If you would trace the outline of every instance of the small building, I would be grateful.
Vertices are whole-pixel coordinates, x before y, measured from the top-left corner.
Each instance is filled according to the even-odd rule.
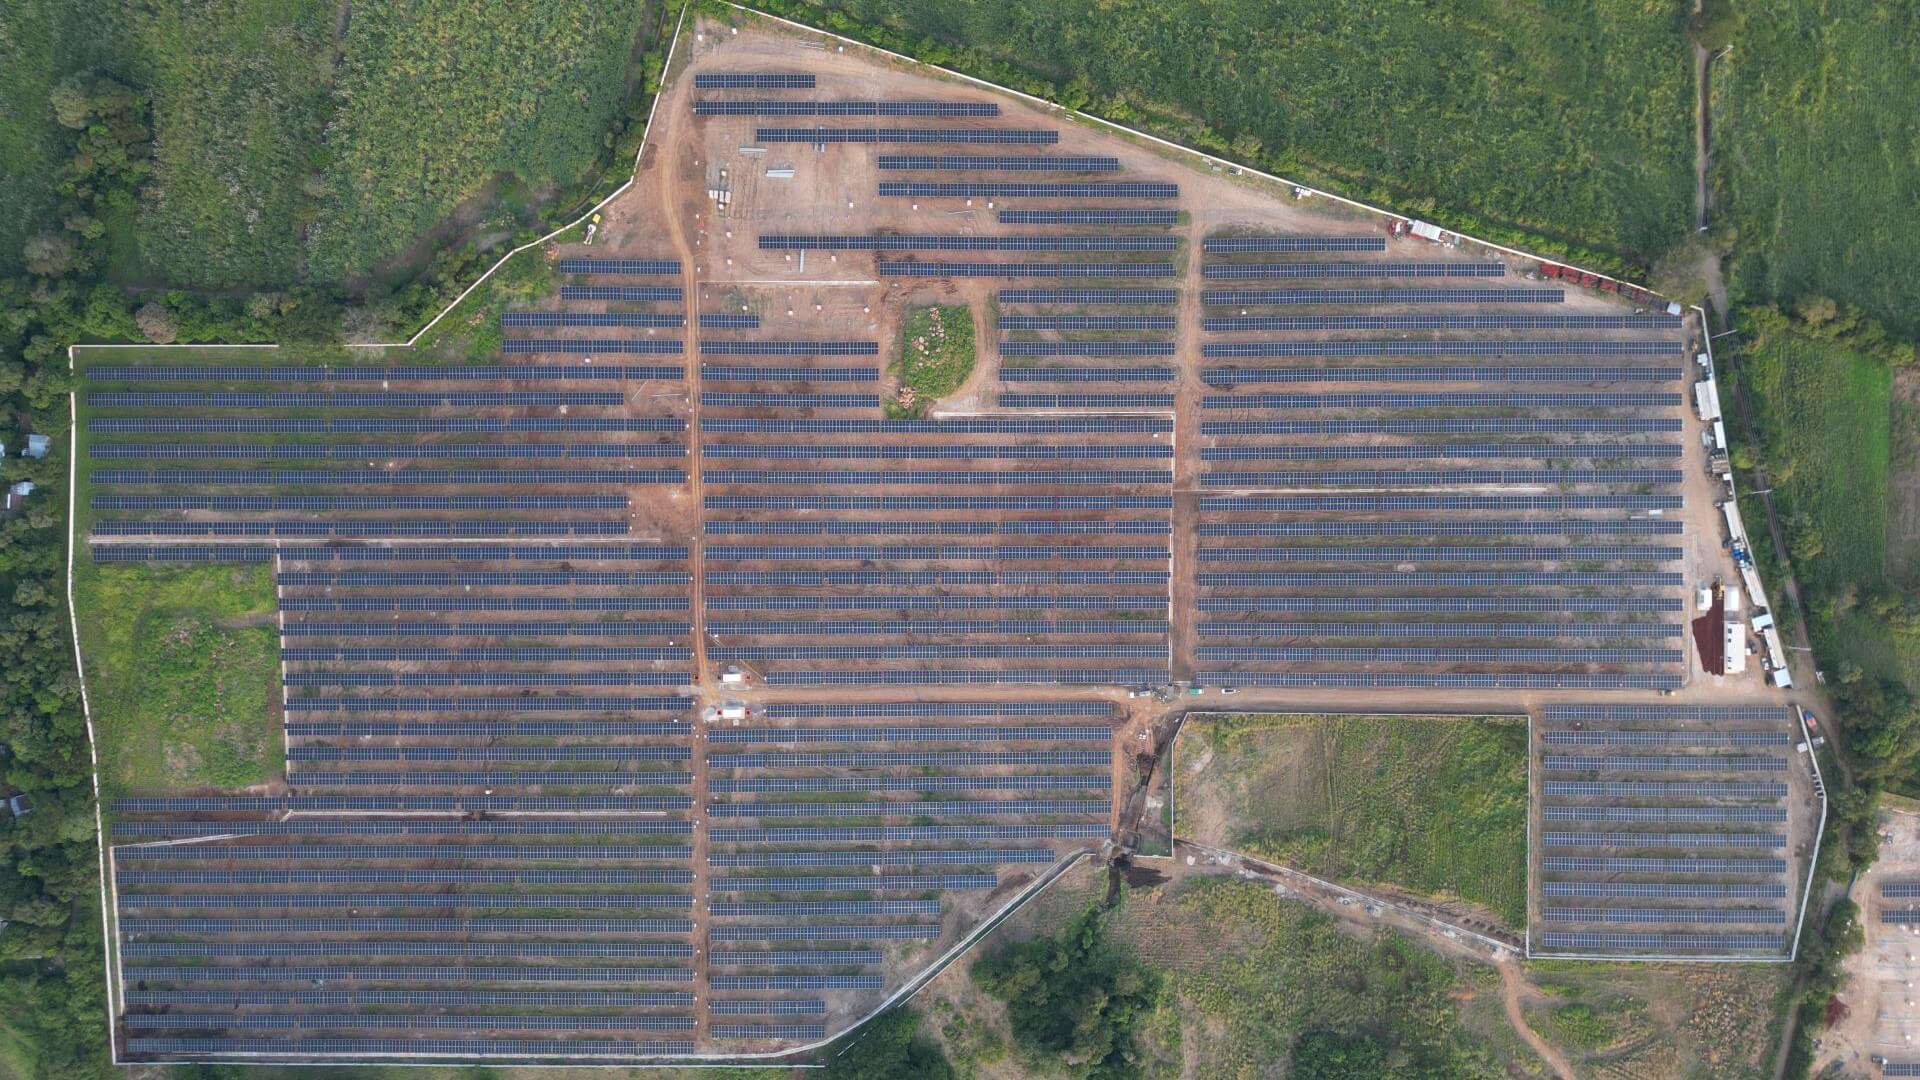
[[[12,818],[17,819],[23,817],[32,812],[32,804],[28,796],[23,793],[19,793],[7,797],[5,801],[8,810]]]
[[[27,445],[21,456],[32,459],[44,459],[50,451],[51,441],[49,436],[38,434],[28,434],[27,439]]]
[[[29,495],[35,490],[35,486],[29,481],[19,481],[9,488],[6,496],[5,509],[11,511],[21,506]]]
[[[1745,625],[1736,621],[1727,621],[1724,627],[1723,665],[1722,673],[1726,675],[1736,675],[1744,673],[1747,667],[1748,643]]]
[[[1722,417],[1720,398],[1718,394],[1716,381],[1711,378],[1707,378],[1695,383],[1694,391],[1696,411],[1701,421],[1710,422],[1718,420]]]

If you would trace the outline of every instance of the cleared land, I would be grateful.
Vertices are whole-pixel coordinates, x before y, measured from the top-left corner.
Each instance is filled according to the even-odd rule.
[[[1463,900],[1490,910],[1512,929],[1525,925],[1526,722],[1521,718],[1384,715],[1298,716],[1191,714],[1181,730],[1172,764],[1176,835],[1212,846],[1256,855],[1333,880],[1404,890],[1439,900]]]
[[[280,598],[287,776],[260,794],[172,788],[116,803],[113,835],[124,1052],[158,1060],[266,1052],[380,1060],[432,1036],[443,1059],[624,1061],[794,1047],[842,1030],[1069,852],[1099,847],[1121,820],[1149,727],[1177,713],[1167,683],[1244,687],[1250,711],[1296,712],[1372,690],[1380,707],[1491,711],[1601,689],[1721,694],[1692,675],[1680,629],[1689,584],[1727,570],[1684,396],[1693,327],[1655,303],[1543,280],[1539,263],[1404,236],[1391,222],[1293,199],[912,66],[704,24],[676,57],[635,186],[584,235],[527,254],[447,319],[417,356],[89,354],[81,393],[84,523],[95,568],[271,567]],[[904,377],[888,363],[918,310],[1000,339],[961,379],[958,347],[932,350],[944,395],[914,421],[888,415]],[[796,72],[813,87],[697,89],[689,75]],[[1338,818],[1356,874],[1370,874],[1385,825]],[[1433,889],[1467,896],[1467,871],[1433,857]],[[1405,1050],[1445,1058],[1452,1035]],[[325,1005],[334,1020],[286,1020]]]

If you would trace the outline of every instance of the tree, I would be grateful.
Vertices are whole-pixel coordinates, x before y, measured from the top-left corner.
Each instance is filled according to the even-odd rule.
[[[1301,1033],[1292,1046],[1292,1076],[1299,1080],[1367,1080],[1386,1075],[1384,1048],[1375,1040],[1362,1036],[1348,1036],[1324,1029],[1315,1029]]]
[[[65,276],[80,266],[77,250],[72,240],[62,234],[53,232],[40,232],[29,238],[24,245],[23,254],[27,269],[31,273],[49,277]]]
[[[1818,295],[1809,295],[1801,299],[1796,306],[1796,311],[1800,318],[1810,327],[1817,329],[1835,320],[1839,314],[1838,304],[1831,298]]]
[[[1005,1003],[1015,1040],[1029,1057],[1046,1067],[1066,1067],[1075,1075],[1090,1078],[1128,1078],[1140,1072],[1140,1055],[1133,1036],[1157,997],[1160,984],[1157,974],[1113,947],[1104,934],[1097,908],[1090,908],[1054,937],[1012,943],[976,963],[971,974],[976,985]]]
[[[938,1043],[919,1034],[917,1014],[907,1007],[897,1007],[876,1018],[854,1033],[845,1051],[829,1058],[823,1076],[829,1080],[893,1080],[905,1077],[915,1080],[951,1080],[955,1073]]]
[[[49,92],[49,98],[55,118],[62,126],[76,130],[84,129],[90,122],[94,108],[91,90],[91,81],[86,75],[73,75],[62,81]]]
[[[135,320],[142,334],[150,341],[157,344],[169,344],[175,341],[178,334],[178,325],[175,315],[169,308],[158,302],[148,302],[140,307],[135,315]]]

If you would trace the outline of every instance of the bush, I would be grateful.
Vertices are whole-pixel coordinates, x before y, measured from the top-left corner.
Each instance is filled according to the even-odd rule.
[[[827,1066],[822,1075],[829,1080],[895,1080],[906,1076],[916,1080],[951,1080],[954,1073],[939,1044],[919,1034],[917,1014],[908,1007],[896,1007],[876,1018],[854,1033],[845,1051],[827,1059]]]

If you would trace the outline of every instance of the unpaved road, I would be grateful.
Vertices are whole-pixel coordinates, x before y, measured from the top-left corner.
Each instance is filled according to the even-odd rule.
[[[1527,981],[1518,963],[1512,960],[1496,961],[1494,965],[1501,978],[1503,1005],[1510,1024],[1531,1049],[1563,1080],[1575,1080],[1576,1075],[1566,1057],[1533,1030],[1525,1019],[1524,999],[1537,996],[1539,992]]]

